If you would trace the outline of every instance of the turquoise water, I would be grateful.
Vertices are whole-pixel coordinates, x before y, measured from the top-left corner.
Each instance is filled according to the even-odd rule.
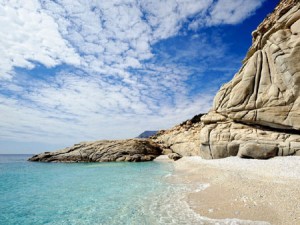
[[[155,225],[168,224],[172,225],[211,224],[225,225],[257,224],[250,222],[244,222],[236,220],[227,220],[217,221],[202,217],[191,210],[185,199],[186,192],[201,191],[205,185],[192,183],[186,184],[166,181],[170,178],[174,181],[176,177],[173,173],[173,163],[152,162],[134,163],[119,162],[113,163],[39,163],[26,161],[31,155],[0,155],[0,225],[37,225],[41,224],[54,225]]]
[[[171,164],[154,162],[134,163],[79,163],[75,164],[65,163],[45,163],[27,162],[28,155],[0,155],[0,223],[8,225],[26,224],[157,224],[159,219],[150,213],[145,211],[151,207],[151,202],[154,197],[165,192],[169,185],[161,180],[169,173],[173,170]]]

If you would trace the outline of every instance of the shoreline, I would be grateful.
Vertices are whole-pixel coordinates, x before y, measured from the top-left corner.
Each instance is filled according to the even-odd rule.
[[[281,224],[298,225],[300,220],[300,192],[298,191],[300,184],[300,157],[292,157],[278,157],[267,160],[242,159],[237,157],[231,157],[223,159],[205,160],[200,157],[184,157],[174,163],[174,172],[167,182],[185,184],[194,187],[192,191],[185,192],[184,200],[195,213],[202,217],[217,221],[231,220],[238,220],[240,225],[251,221],[257,224],[264,224],[269,223],[273,225]]]

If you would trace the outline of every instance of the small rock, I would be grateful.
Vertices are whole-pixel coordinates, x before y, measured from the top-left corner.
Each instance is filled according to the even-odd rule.
[[[175,161],[183,157],[176,153],[170,153],[169,155],[168,153],[168,157],[173,160]]]

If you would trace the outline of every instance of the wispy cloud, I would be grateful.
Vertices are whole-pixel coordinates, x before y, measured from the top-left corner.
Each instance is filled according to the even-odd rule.
[[[201,79],[208,70],[232,71],[233,64],[216,66],[213,61],[222,61],[227,52],[226,47],[220,39],[196,31],[201,28],[223,24],[235,24],[241,22],[258,8],[263,1],[240,1],[186,0],[168,1],[164,0],[150,1],[123,0],[97,1],[66,0],[58,1],[45,1],[29,0],[25,1],[1,1],[0,6],[0,58],[1,62],[0,75],[2,79],[0,86],[0,132],[1,140],[30,141],[49,143],[68,143],[88,139],[128,138],[136,135],[146,129],[155,129],[166,128],[194,115],[208,110],[219,84],[214,85],[208,89],[198,89],[201,85]]]
[[[189,28],[192,29],[197,29],[202,26],[214,26],[222,24],[227,24],[232,25],[240,23],[254,13],[266,0],[219,0],[212,3],[206,14],[199,15],[190,23]]]
[[[174,124],[199,112],[199,110],[208,109],[209,103],[212,99],[212,94],[198,96],[192,99],[184,98],[184,92],[182,98],[167,97],[167,92],[162,99],[161,94],[169,88],[170,84],[166,80],[162,91],[155,86],[148,85],[148,81],[144,81],[143,87],[133,87],[114,84],[110,85],[100,80],[96,77],[86,76],[71,74],[61,74],[48,85],[33,82],[31,86],[27,87],[25,91],[21,91],[22,96],[7,98],[7,96],[0,95],[1,126],[6,129],[1,129],[0,133],[2,138],[26,140],[34,137],[34,141],[45,142],[50,142],[63,143],[67,140],[80,141],[80,139],[115,138],[124,138],[129,137],[142,131],[145,127],[150,129],[165,128]],[[156,92],[152,96],[150,92]],[[176,102],[172,102],[175,98]]]
[[[13,67],[21,67],[31,69],[34,67],[33,61],[40,63],[48,67],[53,67],[62,63],[78,65],[80,61],[79,57],[73,48],[62,37],[58,30],[58,25],[51,16],[42,11],[39,3],[35,1],[26,1],[26,3],[22,1],[0,1],[0,57],[1,61],[0,74],[0,78],[9,77],[13,71]]]

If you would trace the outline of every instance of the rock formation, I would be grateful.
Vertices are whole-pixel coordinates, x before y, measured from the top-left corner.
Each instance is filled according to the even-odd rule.
[[[216,95],[213,108],[207,115],[196,117],[198,121],[189,120],[166,131],[161,131],[152,139],[162,147],[164,154],[177,153],[183,156],[200,155],[204,158],[208,159],[221,158],[238,155],[242,157],[265,159],[276,156],[295,155],[300,155],[300,2],[296,0],[282,0],[276,8],[258,27],[253,33],[253,43],[247,54],[242,67],[230,82],[224,85]]]
[[[152,160],[161,154],[161,150],[158,145],[151,141],[146,139],[129,139],[127,140],[119,140],[107,141],[109,140],[90,142],[84,142],[80,143],[68,148],[53,152],[47,152],[36,155],[30,158],[29,161],[54,162],[99,162],[122,161],[136,162],[143,161],[148,161]]]
[[[282,0],[272,13],[263,21],[253,33],[253,43],[248,52],[241,69],[230,82],[221,87],[215,98],[213,107],[207,115],[200,114],[169,130],[159,132],[148,140],[144,139],[133,139],[121,141],[106,141],[84,142],[56,152],[47,152],[32,157],[30,161],[61,162],[78,162],[129,161],[143,161],[152,160],[162,153],[175,160],[183,156],[199,155],[207,159],[223,158],[237,155],[241,157],[264,159],[276,156],[300,155],[300,0]]]
[[[201,150],[199,154],[205,158],[219,158],[237,155],[252,158],[269,158],[278,155],[300,155],[300,4],[299,0],[282,0],[272,13],[263,21],[253,33],[253,43],[247,54],[242,67],[230,82],[221,87],[214,100],[213,109],[201,119],[204,125],[200,133]]]
[[[191,119],[184,122],[174,127],[169,130],[161,130],[154,136],[150,138],[159,145],[163,150],[163,154],[169,154],[176,153],[182,156],[191,156],[200,154],[200,140],[199,135],[200,137],[200,131],[202,127],[201,118],[204,114],[200,114],[195,116]]]

